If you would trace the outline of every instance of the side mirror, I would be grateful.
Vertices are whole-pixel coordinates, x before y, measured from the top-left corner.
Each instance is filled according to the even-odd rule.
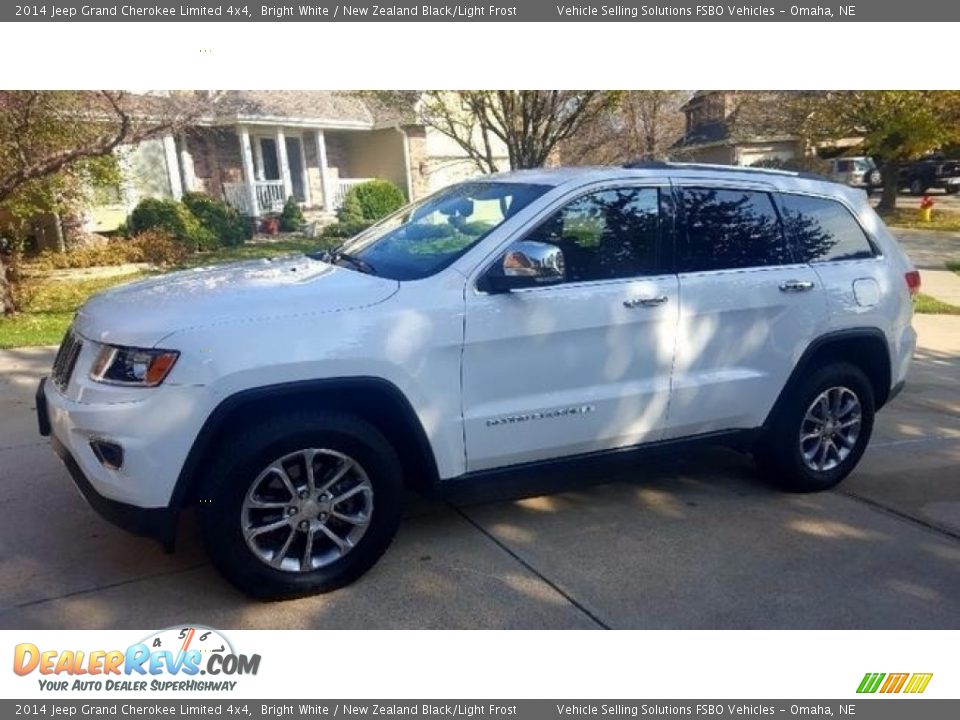
[[[563,252],[556,245],[532,241],[519,241],[510,246],[497,264],[486,274],[481,289],[491,292],[507,292],[517,289],[557,284],[565,280],[565,268]]]

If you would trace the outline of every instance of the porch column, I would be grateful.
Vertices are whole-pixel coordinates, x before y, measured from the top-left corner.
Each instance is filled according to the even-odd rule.
[[[175,139],[172,134],[165,134],[162,141],[168,174],[170,189],[171,193],[176,200],[181,200],[183,193],[183,189],[179,166],[179,162]]]
[[[184,192],[192,192],[195,188],[195,169],[192,155],[188,148],[186,135],[182,134],[179,143],[180,151],[179,155],[180,161],[180,168]]]
[[[238,133],[240,141],[243,171],[248,198],[247,200],[250,216],[256,218],[260,217],[260,211],[256,189],[256,179],[254,168],[249,129],[245,126],[238,126]]]
[[[330,183],[327,174],[328,165],[326,148],[324,130],[316,129],[317,151],[323,208],[326,213],[333,212]]]
[[[276,128],[276,141],[278,160],[279,167],[284,190],[284,201],[293,195],[292,183],[284,131],[282,127]]]

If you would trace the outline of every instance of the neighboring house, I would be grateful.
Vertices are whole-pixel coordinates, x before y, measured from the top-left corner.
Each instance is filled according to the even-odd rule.
[[[373,178],[386,179],[398,185],[409,199],[415,200],[448,184],[480,172],[456,144],[418,121],[414,108],[386,108],[349,93],[326,91],[229,91],[217,99],[215,115],[199,119],[186,131],[129,147],[120,152],[124,183],[118,196],[92,208],[90,230],[103,231],[115,229],[142,197],[181,197],[184,192],[197,191],[225,200],[242,214],[254,218],[279,210],[287,197],[294,197],[307,210],[331,218],[352,186]],[[506,167],[506,148],[497,149]]]
[[[750,166],[762,160],[788,160],[804,154],[804,144],[799,138],[788,136],[758,137],[737,137],[733,131],[735,115],[738,104],[737,91],[697,91],[682,108],[686,118],[686,129],[683,137],[672,146],[671,151],[674,156],[685,161],[732,165]]]

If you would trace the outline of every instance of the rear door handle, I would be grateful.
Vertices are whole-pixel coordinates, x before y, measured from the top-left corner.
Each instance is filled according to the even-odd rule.
[[[785,292],[803,292],[811,290],[815,284],[811,281],[787,280],[780,284],[779,287],[780,291]]]
[[[624,307],[631,309],[639,307],[653,307],[665,304],[668,300],[668,296],[657,296],[659,297],[641,298],[635,298],[623,301]]]

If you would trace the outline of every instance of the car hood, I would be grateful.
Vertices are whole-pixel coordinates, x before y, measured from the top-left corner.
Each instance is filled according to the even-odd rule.
[[[86,338],[105,343],[151,348],[166,336],[183,329],[234,322],[331,312],[363,307],[384,301],[396,292],[399,286],[398,281],[376,277],[302,256],[264,260],[256,260],[222,266],[183,271],[115,287],[93,297],[79,310],[73,329]]]

